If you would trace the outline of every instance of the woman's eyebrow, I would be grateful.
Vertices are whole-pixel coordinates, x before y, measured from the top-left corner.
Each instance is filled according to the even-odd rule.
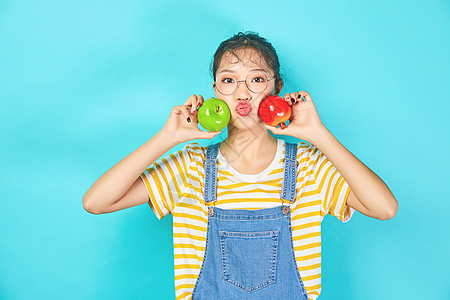
[[[230,69],[224,69],[220,71],[219,74],[223,72],[226,72],[235,73],[235,71]],[[255,69],[251,69],[250,71],[258,71],[267,72],[267,70],[259,68]]]

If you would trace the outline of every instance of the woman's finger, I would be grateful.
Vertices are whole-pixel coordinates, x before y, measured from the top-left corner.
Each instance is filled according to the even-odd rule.
[[[200,95],[198,95],[197,99],[197,103],[193,105],[196,107],[200,107],[204,101],[204,98]]]
[[[217,135],[221,133],[221,131],[211,131],[213,132],[201,131],[201,129],[198,137],[200,139],[211,139],[215,137]]]
[[[305,99],[306,102],[311,101],[312,101],[312,99],[308,92],[304,91],[300,91],[301,96]]]
[[[287,93],[284,95],[284,99],[290,104],[291,104],[291,102],[290,99],[291,101],[290,95],[291,94]]]
[[[183,105],[187,106],[191,105],[196,98],[196,96],[197,95],[193,94],[192,95],[191,94]]]
[[[296,103],[298,100],[298,95],[299,93],[297,92],[295,92],[291,94],[291,101],[292,105]]]
[[[185,105],[178,105],[180,106],[176,106],[176,109],[183,114],[183,115],[188,123],[192,121],[194,116],[191,115],[189,110],[188,109]]]
[[[193,108],[194,110],[192,103],[196,103],[195,102],[197,98],[195,94],[191,94],[193,95],[189,96],[185,103],[182,105],[186,108],[191,110],[191,114],[193,114]],[[191,120],[188,115],[186,118],[189,123]]]
[[[274,134],[279,135],[285,135],[286,133],[285,129],[280,128],[272,126],[265,124],[263,125]],[[285,128],[287,128],[286,126]]]
[[[196,97],[192,99],[191,106],[191,113],[192,115],[196,115],[197,111],[198,102],[201,101],[199,100],[204,98],[200,95],[197,96],[194,96]]]

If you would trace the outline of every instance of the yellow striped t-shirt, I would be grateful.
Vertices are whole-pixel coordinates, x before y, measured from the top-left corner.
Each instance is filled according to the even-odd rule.
[[[172,212],[173,218],[173,229],[175,286],[176,299],[190,299],[195,284],[201,268],[205,249],[207,228],[207,207],[204,201],[204,173],[203,162],[206,157],[206,147],[196,143],[189,143],[182,149],[154,163],[140,175],[147,188],[150,200],[148,203],[159,220]],[[321,223],[324,216],[329,213],[345,223],[352,217],[354,209],[346,205],[350,187],[339,172],[318,148],[311,144],[299,141],[297,155],[298,166],[297,171],[296,198],[291,208],[292,232],[296,262],[309,299],[316,299],[321,291]],[[277,138],[277,152],[273,161],[264,171],[256,175],[242,174],[229,165],[219,150],[217,172],[217,197],[216,206],[225,209],[263,209],[281,205],[280,197],[284,172],[284,157],[285,141]]]

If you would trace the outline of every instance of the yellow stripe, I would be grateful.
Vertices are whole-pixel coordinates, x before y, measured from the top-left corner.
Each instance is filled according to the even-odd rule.
[[[309,286],[307,289],[306,287],[304,288],[308,291],[309,290],[313,291],[310,293],[313,294],[319,295],[319,293],[312,290],[317,290],[321,288],[321,284],[317,284],[319,285]]]
[[[321,236],[321,232],[319,230],[318,232],[314,232],[302,235],[297,236],[293,236],[293,241],[297,241],[313,237],[317,237]]]
[[[199,202],[201,202],[201,199],[196,196],[196,195],[186,192],[184,193],[184,197],[196,200]],[[203,196],[203,193],[202,194]]]
[[[304,191],[302,194],[302,196],[307,197],[309,196],[320,195],[320,188],[317,188],[319,189],[308,191]]]
[[[182,289],[193,289],[195,285],[196,284],[180,284],[182,285],[178,285],[175,289],[176,291]]]
[[[323,208],[325,212],[329,212],[330,210],[329,206],[330,204],[329,202],[328,204],[330,189],[332,188],[332,184],[328,184],[323,201]],[[332,168],[332,166],[330,166],[326,171],[326,172],[322,178],[319,189],[322,190],[323,186],[324,186],[327,179],[327,176],[329,172]],[[335,172],[331,175],[329,180],[327,181],[331,183],[337,173],[337,170],[335,170]]]
[[[280,194],[280,190],[267,190],[259,188],[255,188],[257,189],[253,189],[245,191],[241,191],[237,192],[240,194],[257,193],[263,193],[276,194]],[[232,195],[238,193],[235,191],[224,191],[226,192],[221,192],[217,194],[218,197],[228,195]],[[281,189],[281,184],[280,187]]]
[[[174,243],[174,248],[189,249],[196,249],[194,250],[203,252],[205,251],[205,247],[193,245],[194,244],[182,243]]]
[[[351,189],[348,185],[348,187],[346,193],[344,197],[344,202],[341,210],[341,214],[343,217],[343,219],[348,215],[350,214],[350,208],[351,207],[347,206],[347,202]],[[347,209],[344,208],[348,207],[347,208]]]
[[[268,198],[264,199],[252,198],[233,198],[235,199],[230,199],[216,200],[215,205],[221,205],[231,203],[237,204],[240,203],[240,204],[245,203],[247,204],[252,203],[263,203],[261,202],[268,203],[280,203],[281,205],[282,201],[278,198]],[[212,205],[212,201],[208,203]],[[250,209],[254,209],[252,208],[247,208]]]
[[[186,182],[187,182],[185,174],[187,174],[187,170],[185,162],[185,158],[182,151],[178,151],[179,156],[183,165],[183,169],[180,165],[180,163],[173,153],[169,155],[172,159],[177,168],[181,178],[184,186],[186,186]],[[162,159],[170,173],[172,177],[172,178],[176,178],[167,160],[163,159]],[[177,190],[178,196],[179,197],[181,197],[182,193],[179,188],[179,183],[175,180],[174,179],[175,186]]]
[[[299,271],[305,272],[308,271],[320,268],[321,267],[321,263],[316,264],[303,266],[302,265],[299,269]]]
[[[218,183],[222,182],[222,184],[220,184],[220,188],[223,189],[230,189],[228,190],[236,189],[244,187],[249,187],[251,188],[255,186],[255,183],[248,183],[244,182],[242,183],[238,183],[232,182],[219,176],[218,179]],[[263,185],[272,187],[280,189],[282,185],[282,180],[280,177],[279,179],[267,180],[269,181],[262,182],[258,182],[257,185]],[[225,182],[231,182],[230,184],[226,184]],[[280,190],[277,191],[280,192]],[[256,189],[251,189],[254,190]]]
[[[296,259],[300,261],[304,261],[320,257],[321,255],[320,251],[319,253],[309,254],[311,255],[300,256],[296,256]]]
[[[170,212],[171,212],[171,209],[167,206],[166,199],[165,194],[164,196],[163,188],[155,169],[151,169],[150,174],[152,177],[156,186],[157,186],[158,192],[162,203],[165,208]],[[154,164],[157,168],[159,167],[157,163],[154,163]],[[157,202],[156,199],[155,197],[155,202]]]
[[[313,274],[315,275],[301,277],[302,281],[309,281],[319,279],[321,277],[321,273],[317,273],[319,274]]]
[[[203,211],[202,207],[201,207],[194,205],[193,205],[189,203],[181,202],[176,205],[181,208],[188,208],[192,210],[196,211],[201,214],[201,215],[206,217],[206,213],[207,212]],[[200,202],[202,202],[201,200]]]
[[[313,207],[321,204],[321,200],[310,200],[307,202],[304,200],[297,199],[300,203],[298,204],[294,210],[295,211],[302,208]],[[306,202],[303,202],[304,201]]]
[[[345,215],[345,211],[347,207],[348,210],[347,204],[346,206],[348,197],[347,195],[349,194],[349,189],[347,189],[343,200],[341,205],[342,205],[340,209],[340,214],[341,219],[344,219]],[[345,180],[343,177],[341,183],[338,188],[339,190],[338,194],[340,194],[343,188],[345,181]]]
[[[154,195],[150,184],[146,176],[142,176],[142,177],[144,180],[148,192],[150,196],[150,200],[153,206],[157,212],[159,216],[159,219],[161,219],[164,215],[157,203],[155,195]],[[149,204],[150,206],[150,203]]]
[[[296,246],[294,247],[294,251],[298,251],[311,249],[314,248],[321,247],[321,242],[316,242],[318,243],[313,243],[305,245],[300,246]]]
[[[218,176],[219,174],[218,178],[224,176],[233,177],[233,175],[229,172],[225,170],[218,170]],[[221,165],[220,161],[218,164],[219,165]],[[221,175],[223,176],[220,176]]]
[[[192,189],[197,192],[197,193],[202,194],[202,188],[195,185],[192,183],[197,182],[200,186],[200,184],[197,179],[198,178],[191,176],[193,175],[188,174],[187,176],[190,180],[190,182],[186,183],[186,187]],[[189,194],[183,194],[183,196],[189,198],[188,195]]]
[[[315,217],[319,216],[319,212],[315,211],[314,212],[310,212],[296,215],[295,216],[291,218],[291,221],[295,220],[302,219],[310,217]]]
[[[320,226],[320,222],[309,222],[311,223],[302,224],[294,226],[292,228],[293,231],[304,229],[311,228],[311,227]]]
[[[203,222],[205,224],[207,224],[207,219],[206,221],[203,217],[190,214],[186,213],[173,213],[173,217],[182,218],[186,218],[191,220],[195,220]]]
[[[255,185],[255,183],[245,183],[247,182],[239,183],[235,183],[233,182],[229,184],[223,184],[225,183],[220,184],[223,180],[224,181],[223,177],[218,177],[217,179],[219,184],[221,189],[226,190],[231,190],[249,186],[252,187],[256,186]],[[227,181],[229,180],[224,180]]]
[[[201,257],[196,256],[198,255],[192,254],[175,254],[174,257],[174,259],[179,259],[183,258],[190,259],[196,259],[201,262],[202,260],[203,262],[203,258]]]
[[[240,199],[235,197],[242,196],[244,197],[248,195],[246,194],[251,194],[255,192],[249,191],[235,191],[234,194],[236,195],[233,197],[237,199],[235,200],[239,200]],[[280,191],[271,191],[267,190],[269,191],[264,192],[264,194],[276,194],[272,197],[274,198],[264,198],[265,200],[268,199],[275,199],[280,200]],[[217,193],[217,198],[222,197],[225,195],[221,192],[219,193]],[[245,198],[240,198],[243,199],[247,199]],[[253,199],[255,198],[251,198],[249,199]],[[259,198],[257,199],[262,199],[260,198]]]
[[[189,264],[182,264],[178,265],[175,265],[174,268],[175,270],[182,269],[195,269],[200,270],[201,266],[197,265]]]
[[[164,170],[160,165],[156,164],[158,171],[160,171],[161,176],[165,184],[165,189],[167,192],[169,196],[171,209],[168,211],[172,211],[175,205],[175,201],[173,197],[172,189],[168,180],[166,176],[166,174]],[[176,177],[175,176],[172,169],[166,159],[163,158],[162,161],[164,163],[165,167],[169,172],[171,177],[169,177],[173,179]],[[181,195],[177,180],[172,180],[173,184],[174,185],[178,195]]]
[[[173,227],[181,228],[185,228],[197,230],[205,232],[207,231],[207,228],[205,227],[198,226],[186,223],[177,223],[173,222]]]
[[[198,277],[198,275],[194,274],[185,274],[181,275],[174,276],[175,280],[187,279],[197,279]]]
[[[186,297],[191,295],[191,293],[184,293],[176,297],[176,300],[180,300]],[[188,299],[190,299],[189,297]]]
[[[336,206],[338,203],[338,196],[339,196],[337,192],[334,192],[331,199],[331,203],[329,208],[328,213],[335,215]],[[339,188],[343,183],[342,178],[343,180],[342,176],[340,176],[332,187],[333,191],[337,191],[338,189],[340,192],[340,188]],[[331,190],[331,185],[329,185],[329,189],[327,190],[327,194],[326,199],[330,198],[328,196]],[[335,173],[333,173],[332,179],[337,173],[337,169]]]
[[[206,238],[205,237],[195,236],[197,235],[192,235],[188,233],[174,233],[173,236],[175,238],[186,238],[194,240],[206,242]]]

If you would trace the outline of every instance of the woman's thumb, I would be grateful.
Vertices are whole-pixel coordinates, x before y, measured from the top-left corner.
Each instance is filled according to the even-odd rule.
[[[280,129],[276,127],[265,124],[265,127],[270,130],[273,134],[280,134]]]
[[[217,135],[221,133],[221,131],[212,131],[210,132],[202,131],[202,135],[201,133],[200,138],[208,139],[212,139],[213,138]]]

